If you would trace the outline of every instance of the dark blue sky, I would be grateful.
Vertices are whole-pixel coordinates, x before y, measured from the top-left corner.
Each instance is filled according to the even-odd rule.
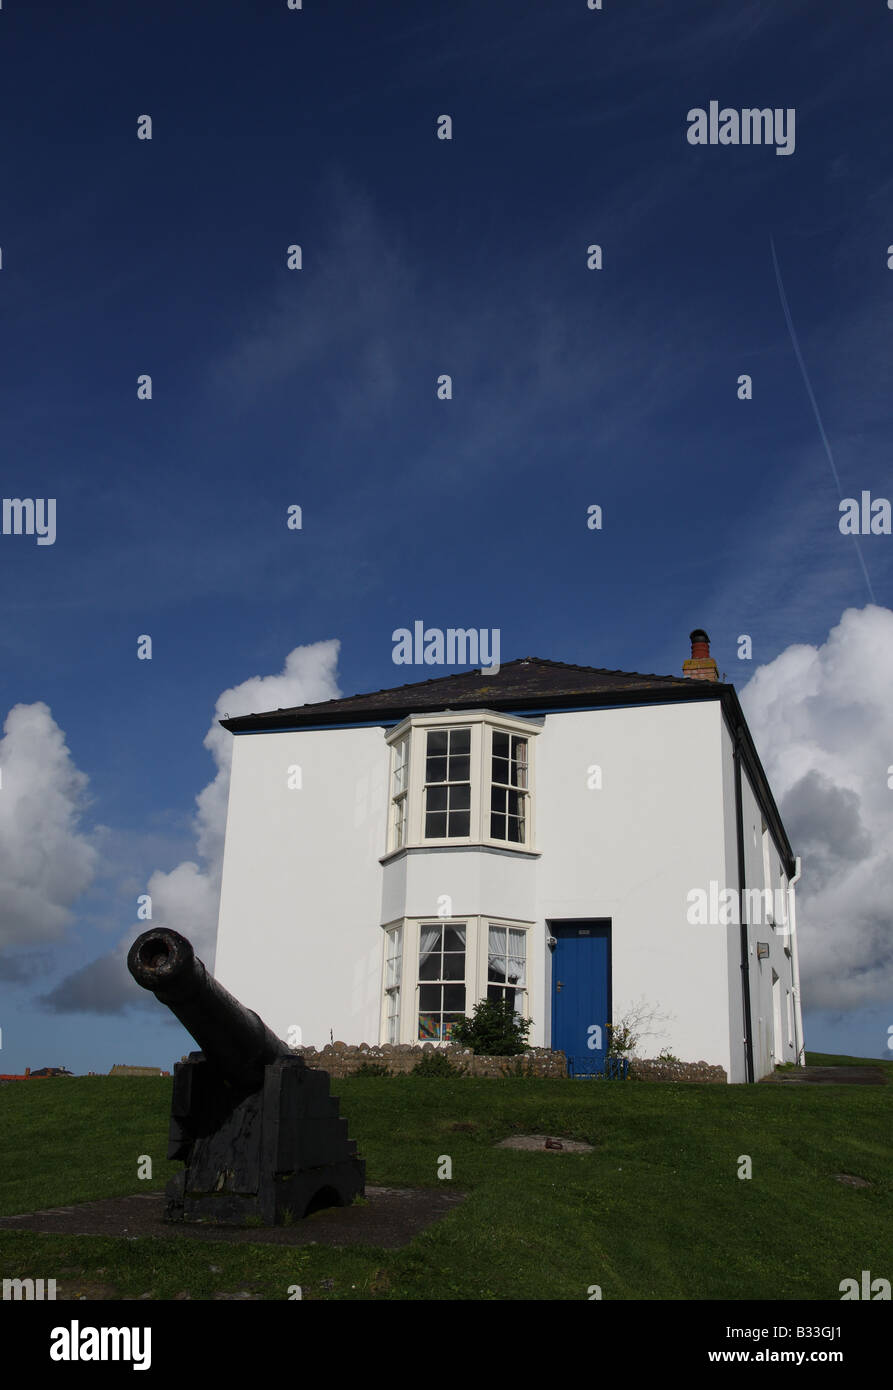
[[[502,660],[524,655],[630,670],[680,673],[690,628],[705,626],[721,669],[739,686],[795,644],[823,645],[846,609],[890,605],[893,538],[840,536],[837,489],[780,303],[769,244],[773,238],[796,333],[845,496],[891,495],[890,411],[893,190],[890,96],[893,12],[876,3],[658,3],[482,0],[376,4],[330,1],[127,5],[10,3],[0,13],[3,496],[57,499],[56,544],[0,534],[0,713],[43,702],[88,784],[64,784],[61,833],[93,847],[92,872],[51,889],[60,920],[40,925],[52,835],[12,836],[0,874],[19,894],[0,958],[0,1071],[60,1063],[106,1071],[113,1061],[170,1061],[187,1043],[144,1011],[66,984],[133,932],[135,898],[152,874],[196,858],[194,799],[216,772],[204,741],[220,692],[281,669],[294,647],[338,639],[337,685],[348,694],[416,678],[391,662],[392,630],[413,624],[500,628]],[[688,144],[686,114],[709,104],[796,110],[796,151]],[[859,1009],[806,1011],[809,1046],[881,1055],[893,1004],[867,991]],[[877,927],[874,966],[890,970],[890,924]],[[893,762],[893,744],[878,730],[877,767]],[[153,661],[136,660],[139,634],[152,635]],[[453,400],[436,399],[436,378],[451,373]],[[604,269],[586,269],[589,244],[602,245]],[[752,635],[753,661],[737,660],[739,634]],[[453,140],[435,138],[440,114],[453,117]],[[284,524],[291,503],[304,509],[300,533]],[[603,530],[586,528],[590,504],[604,508]],[[136,399],[140,374],[152,375],[152,401]],[[290,244],[302,245],[303,270],[286,268]],[[737,399],[740,374],[753,376],[753,400]],[[152,116],[152,140],[137,139],[139,116]],[[29,754],[41,766],[44,723]]]

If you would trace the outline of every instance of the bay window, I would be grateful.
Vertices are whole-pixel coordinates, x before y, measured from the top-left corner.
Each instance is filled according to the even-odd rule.
[[[386,855],[427,846],[470,845],[494,846],[525,853],[534,853],[533,743],[543,721],[485,711],[456,714],[446,711],[436,715],[410,715],[386,736],[391,751]]]

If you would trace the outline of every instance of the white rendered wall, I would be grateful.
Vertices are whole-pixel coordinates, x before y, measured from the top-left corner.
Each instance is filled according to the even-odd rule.
[[[233,756],[215,970],[221,983],[284,1039],[291,1025],[300,1026],[304,1045],[321,1046],[333,1039],[349,1042],[378,1040],[381,980],[381,934],[378,923],[387,804],[387,750],[381,728],[245,734],[233,738]],[[301,790],[288,789],[289,767],[301,766]]]
[[[547,919],[604,917],[612,920],[613,1023],[644,998],[646,1007],[671,1016],[655,1037],[643,1039],[639,1055],[653,1056],[665,1046],[682,1060],[730,1066],[726,930],[688,924],[688,891],[724,878],[725,846],[722,803],[721,712],[717,701],[548,715],[537,745],[537,848],[542,855],[537,868],[537,955],[542,964],[546,998],[551,998],[550,955],[544,945]],[[602,790],[589,790],[586,771],[592,764],[601,767]],[[533,1041],[549,1043],[544,1028]]]
[[[754,1079],[758,1080],[772,1072],[776,1061],[796,1062],[796,1050],[788,1032],[786,998],[793,987],[792,958],[785,954],[785,947],[790,945],[790,937],[782,928],[771,925],[762,916],[760,922],[749,923],[748,932],[753,1046],[754,1050]],[[762,818],[759,806],[745,768],[742,768],[742,796],[745,858],[745,886],[750,888],[779,887],[781,867],[780,855],[770,836],[770,880],[765,879],[762,840]],[[779,1057],[773,1057],[773,1035],[772,968],[779,976],[782,995],[783,1038]],[[757,945],[761,942],[769,946],[769,958],[758,959]]]
[[[743,991],[741,963],[740,925],[736,922],[725,928],[727,943],[727,988],[729,1017],[730,1063],[729,1082],[746,1082],[747,1077]],[[737,830],[734,768],[733,741],[725,722],[721,720],[725,861],[724,887],[738,890]]]

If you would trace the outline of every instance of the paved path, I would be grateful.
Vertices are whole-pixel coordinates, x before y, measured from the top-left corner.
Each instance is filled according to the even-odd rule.
[[[784,1071],[762,1078],[761,1082],[787,1085],[824,1084],[886,1085],[886,1076],[880,1068],[848,1066],[828,1067],[808,1066],[788,1071]]]
[[[183,1238],[236,1243],[272,1243],[286,1245],[372,1246],[393,1249],[405,1246],[420,1232],[464,1200],[464,1194],[425,1188],[399,1189],[366,1186],[367,1205],[324,1209],[293,1225],[276,1227],[230,1227],[188,1223],[168,1223],[163,1220],[166,1200],[163,1193],[151,1192],[0,1218],[0,1230],[20,1229],[49,1234],[96,1235],[134,1239],[140,1237]]]

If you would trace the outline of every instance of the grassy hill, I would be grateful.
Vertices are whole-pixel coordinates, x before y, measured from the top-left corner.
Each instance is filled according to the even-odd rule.
[[[210,1297],[243,1289],[263,1298],[286,1299],[288,1287],[299,1282],[305,1299],[587,1299],[589,1286],[599,1284],[604,1299],[839,1299],[839,1282],[866,1269],[889,1279],[893,1178],[893,1062],[808,1054],[813,1065],[876,1065],[888,1074],[887,1086],[715,1086],[510,1079],[351,1078],[334,1084],[372,1185],[436,1187],[439,1157],[452,1157],[452,1187],[468,1194],[462,1205],[401,1250],[275,1247],[153,1239],[137,1240],[33,1235],[25,1231],[0,1231],[0,1277],[56,1277],[59,1297]],[[0,1215],[161,1188],[176,1167],[165,1160],[171,1081],[166,1078],[75,1078],[0,1087]],[[512,1133],[544,1133],[584,1140],[596,1146],[592,1154],[552,1154],[496,1149],[493,1144]],[[136,1179],[140,1156],[153,1158],[153,1180]],[[872,1185],[856,1189],[836,1181],[839,1173],[861,1176]],[[737,1177],[741,1155],[752,1159],[752,1179]]]

